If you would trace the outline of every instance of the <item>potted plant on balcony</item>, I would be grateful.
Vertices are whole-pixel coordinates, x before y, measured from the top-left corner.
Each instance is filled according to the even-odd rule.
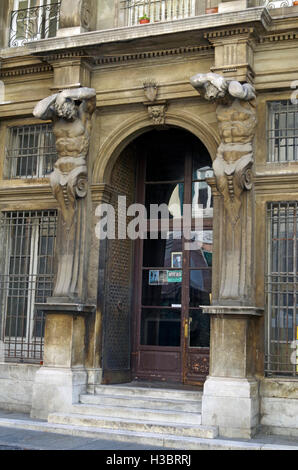
[[[206,8],[205,12],[207,13],[205,14],[211,14],[218,13],[218,7],[215,7],[211,8]]]
[[[139,18],[139,23],[142,24],[150,23],[150,19],[145,13],[143,16]]]

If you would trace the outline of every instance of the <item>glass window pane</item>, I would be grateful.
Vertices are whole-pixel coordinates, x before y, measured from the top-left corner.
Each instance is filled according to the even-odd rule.
[[[203,180],[209,177],[213,177],[214,173],[212,167],[212,161],[208,152],[206,148],[201,144],[202,145],[202,149],[197,150],[197,148],[195,149],[195,153],[193,157],[193,170],[192,175],[193,173],[192,179],[195,180]]]
[[[152,239],[144,240],[143,263],[143,267],[168,267],[166,268],[175,267],[181,267],[179,266],[172,266],[172,261],[175,262],[176,258],[173,254],[182,252],[182,245],[181,232],[169,232],[168,235],[168,239],[164,239],[154,240]]]
[[[141,344],[151,346],[165,346],[178,347],[180,346],[181,328],[181,310],[175,310],[143,309],[142,313],[141,330]]]
[[[212,265],[213,238],[213,230],[205,230],[203,231],[191,232],[191,242],[197,241],[200,247],[194,250],[190,250],[190,268],[204,268],[211,267]]]
[[[182,274],[182,270],[144,270],[143,275],[142,305],[147,306],[166,306],[181,305]]]
[[[198,182],[192,183],[192,205],[193,203],[192,212],[192,216],[195,217],[203,216],[206,217],[213,217],[213,200],[211,188],[206,182],[202,181],[203,182]],[[203,213],[199,210],[203,208]]]
[[[153,155],[152,152],[147,161],[146,181],[184,181],[184,153],[181,148],[180,151],[176,149],[176,154],[171,151],[168,153],[166,148],[164,149],[156,149]]]
[[[169,217],[172,218],[180,218],[183,214],[184,186],[184,184],[146,184],[146,201],[145,203],[148,216],[148,219],[151,213],[151,218],[155,218],[152,207],[150,213],[150,205],[152,204],[159,205],[164,204],[168,207],[165,207],[165,216],[159,213],[157,218]]]
[[[189,347],[210,347],[210,316],[207,314],[203,314],[201,310],[190,310],[189,315]]]
[[[190,270],[190,307],[199,307],[202,305],[210,305],[211,296],[212,288],[212,271],[207,269],[208,270]]]

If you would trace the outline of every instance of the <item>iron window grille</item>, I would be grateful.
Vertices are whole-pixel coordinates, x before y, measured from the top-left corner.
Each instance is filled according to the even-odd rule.
[[[6,150],[6,173],[8,179],[47,177],[53,170],[54,164],[57,158],[55,142],[55,138],[53,133],[51,124],[43,124],[39,125],[33,125],[17,127],[13,127],[9,129],[9,138],[8,147]]]
[[[1,238],[0,253],[1,272],[0,277],[0,338],[5,354],[5,360],[27,362],[42,362],[43,352],[43,343],[45,318],[42,311],[36,310],[35,303],[45,303],[47,298],[51,296],[53,287],[54,255],[56,232],[57,214],[55,210],[39,211],[5,212],[0,215],[0,234]]]
[[[269,203],[267,207],[267,233],[268,253],[266,283],[267,307],[266,348],[266,365],[265,369],[268,376],[291,376],[298,377],[298,366],[296,356],[298,352],[298,279],[297,275],[298,265],[298,201],[293,202],[279,202]]]
[[[267,131],[268,151],[268,156],[267,160],[270,162],[289,162],[298,161],[298,105],[286,100],[281,100],[268,103],[268,127]]]
[[[60,9],[60,3],[55,0],[14,0],[14,9],[11,13],[9,46],[12,47],[22,46],[28,42],[54,37],[56,36],[59,23]]]
[[[139,19],[145,15],[150,18],[150,23],[165,21],[170,21],[195,16],[195,8],[196,0],[123,0],[121,5],[125,15],[125,22],[127,26],[133,26],[139,24]]]

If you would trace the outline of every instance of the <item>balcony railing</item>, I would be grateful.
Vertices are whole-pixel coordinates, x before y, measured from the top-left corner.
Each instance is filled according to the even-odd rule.
[[[9,47],[14,47],[21,46],[28,42],[48,38],[55,37],[56,35],[59,23],[60,3],[54,3],[37,7],[20,10],[12,11],[11,15]]]
[[[145,16],[149,18],[151,23],[165,21],[169,21],[191,17],[196,15],[195,8],[196,0],[126,0],[121,3],[122,9],[124,10],[125,22],[127,26],[133,26],[139,24],[142,17]]]
[[[264,3],[265,6],[269,9],[285,7],[290,7],[294,5],[294,0],[265,0]]]

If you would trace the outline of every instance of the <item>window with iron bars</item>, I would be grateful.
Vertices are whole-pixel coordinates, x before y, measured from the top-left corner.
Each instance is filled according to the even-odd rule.
[[[289,162],[298,161],[298,105],[288,100],[281,100],[268,103],[268,124],[267,133],[268,149],[267,162]]]
[[[53,170],[54,164],[57,158],[55,142],[55,138],[53,133],[51,124],[43,124],[39,125],[32,125],[9,128],[9,137],[8,146],[6,150],[6,167],[5,176],[9,179],[28,178],[47,177]]]
[[[266,352],[266,372],[268,376],[291,376],[298,377],[298,365],[297,361],[298,345],[298,279],[297,275],[298,267],[298,201],[292,202],[277,202],[269,203],[267,207],[267,235],[268,251],[266,283],[267,307]]]
[[[0,261],[1,265],[0,278],[0,338],[5,355],[5,361],[40,362],[43,356],[44,316],[43,312],[36,309],[35,303],[45,303],[47,298],[52,295],[54,265],[54,251],[56,235],[57,213],[54,209],[45,211],[29,211],[7,212],[2,213],[0,217]]]
[[[22,46],[28,42],[54,37],[56,36],[59,23],[60,9],[60,3],[56,0],[14,0],[13,6],[13,10],[11,13],[9,46],[12,47]]]

